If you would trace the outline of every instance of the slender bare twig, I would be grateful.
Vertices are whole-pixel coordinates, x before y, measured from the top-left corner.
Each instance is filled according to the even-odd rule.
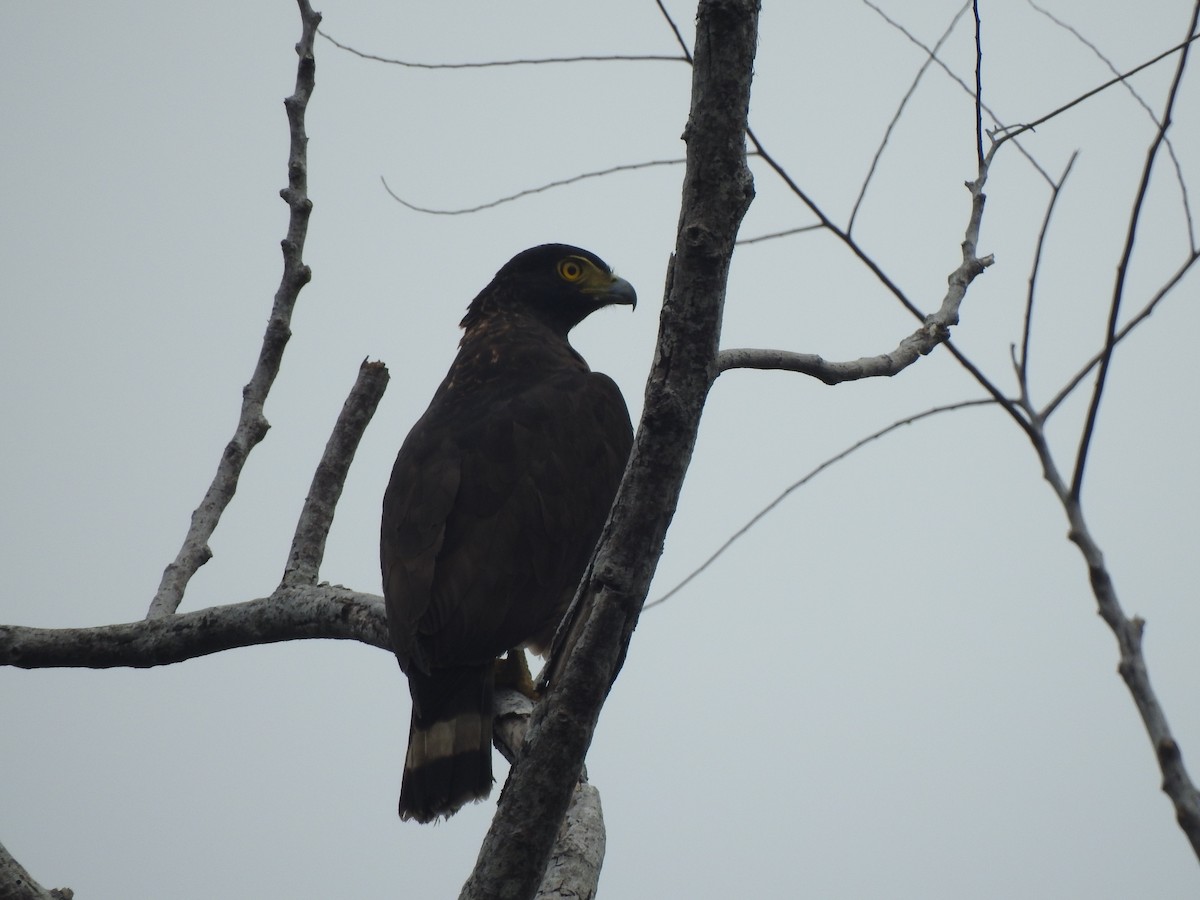
[[[795,491],[810,482],[818,475],[863,447],[903,427],[939,414],[971,407],[996,404],[993,398],[984,398],[964,401],[932,408],[896,421],[881,429],[861,439],[837,454],[825,460],[797,481],[791,484],[728,538],[702,563],[663,595],[645,604],[644,609],[649,609],[665,602],[680,591],[703,572],[736,542]]]
[[[316,584],[327,538],[349,469],[364,431],[374,414],[388,383],[388,371],[383,363],[363,360],[355,383],[343,406],[317,468],[298,521],[281,585]]]
[[[866,176],[863,181],[846,226],[847,233],[852,233],[856,217],[863,202],[868,188],[892,134],[900,119],[909,101],[915,93],[923,77],[937,57],[938,52],[949,37],[962,17],[970,6],[969,2],[963,4],[953,18],[919,68],[908,89],[902,98],[894,114],[874,155]]]
[[[684,58],[690,64],[694,60],[690,49],[687,45],[678,27],[661,0],[655,0],[656,4],[672,31],[677,42],[681,49]]]
[[[805,226],[800,226],[779,231],[766,233],[749,238],[739,238],[736,243],[737,246],[748,245],[790,236],[807,232],[824,230],[825,225],[818,223]]]
[[[983,128],[982,123],[982,31],[978,0],[973,0],[972,7],[975,26],[975,44],[976,54],[974,99],[976,130],[977,164],[982,169],[984,162]]]
[[[295,46],[299,58],[295,90],[284,102],[289,122],[288,186],[280,192],[290,211],[288,229],[282,245],[284,267],[280,286],[277,290],[258,359],[249,383],[244,387],[241,410],[235,432],[221,456],[214,479],[191,517],[190,527],[176,559],[166,567],[146,618],[171,615],[178,609],[190,578],[213,556],[208,543],[235,491],[248,454],[265,437],[269,425],[263,413],[264,402],[278,373],[285,347],[290,337],[290,320],[301,289],[311,279],[311,271],[301,260],[312,203],[307,196],[307,137],[304,124],[305,112],[314,87],[315,63],[312,48],[315,32],[321,18],[305,0],[298,0],[303,23],[301,41]]]
[[[884,11],[869,0],[862,0],[863,3],[875,12],[888,24],[900,32],[905,38],[925,52],[962,91],[974,99],[978,94],[970,85],[939,58],[934,55],[933,50],[916,37],[900,23],[889,17]],[[1052,183],[1052,179],[1046,171],[1019,141],[1014,141],[1014,145],[1030,164],[1047,183]],[[985,104],[980,103],[980,107],[989,117],[998,130],[1004,128],[1002,121],[994,111]]]
[[[525,58],[453,63],[424,63],[380,56],[364,52],[333,39],[325,30],[320,30],[318,34],[336,47],[362,59],[408,68],[428,70],[455,69],[474,69],[534,65],[589,62],[683,62],[690,61],[678,55],[655,55],[651,54],[631,55],[614,54],[604,55],[583,55],[564,57]]]
[[[571,177],[550,182],[534,188],[526,189],[499,199],[467,208],[451,209],[442,209],[422,207],[414,204],[396,194],[381,176],[381,181],[385,189],[392,198],[410,210],[433,215],[461,215],[473,213],[492,208],[532,195],[588,179],[605,176],[619,172],[631,171],[661,166],[682,165],[685,160],[681,159],[657,160],[615,166],[600,170],[578,174]]]
[[[765,162],[785,184],[809,209],[820,221],[822,225],[840,239],[852,252],[900,302],[915,318],[924,321],[925,315],[908,298],[904,293],[859,245],[850,235],[834,223],[811,197],[793,180],[788,172],[766,150],[751,129],[747,128],[747,136],[754,146],[757,156]]]
[[[1044,246],[1052,216],[1063,186],[1078,156],[1077,150],[1071,156],[1062,174],[1052,187],[1051,194],[1039,233],[1028,286],[1022,333],[1020,354],[1017,360],[1017,378],[1022,397],[1027,400],[1029,396],[1028,385],[1028,360],[1032,318],[1037,278],[1039,272]]]
[[[1183,44],[1174,76],[1172,80],[1160,125],[1147,153],[1134,203],[1123,249],[1114,285],[1104,348],[1077,453],[1071,485],[1071,495],[1077,500],[1080,496],[1089,449],[1105,386],[1115,344],[1121,305],[1124,295],[1126,274],[1131,260],[1142,213],[1156,159],[1172,120],[1175,103],[1189,56],[1191,38]],[[1194,35],[1200,13],[1200,2],[1196,3],[1188,30],[1188,35]]]
[[[939,313],[947,329],[957,323],[957,309],[971,281],[992,259],[979,260],[976,252],[986,199],[984,190],[992,162],[998,147],[994,144],[989,151],[978,158],[978,177],[966,185],[972,196],[971,213],[962,245],[963,263],[949,278],[950,289]],[[947,336],[945,344],[951,354],[1002,407],[1019,427],[1028,432],[1029,424],[1021,409],[1004,395],[994,383],[972,362],[956,348]],[[976,85],[981,86],[981,24],[976,10],[975,22],[976,54]],[[982,126],[980,112],[983,108],[980,86],[975,93],[977,145],[982,148]],[[947,315],[947,305],[952,302],[953,306]]]
[[[1113,342],[1114,347],[1118,345],[1155,311],[1157,307],[1200,259],[1200,251],[1193,251],[1159,289],[1154,294],[1138,313],[1127,321],[1118,332]],[[1048,419],[1101,360],[1105,351],[1102,349],[1095,354],[1060,390],[1043,408],[1038,414],[1041,419]]]
[[[1028,123],[1005,129],[996,139],[997,143],[1004,143],[1028,131],[1034,130],[1040,125],[1073,108],[1088,99],[1115,85],[1123,82],[1133,75],[1159,62],[1177,52],[1183,51],[1183,58],[1186,58],[1187,50],[1194,41],[1200,38],[1200,34],[1193,34],[1190,38],[1157,55],[1153,58],[1078,96],[1067,103]]]
[[[1187,185],[1181,163],[1175,151],[1172,140],[1168,137],[1164,142],[1173,164],[1180,189],[1180,197],[1188,229],[1190,247],[1197,248],[1195,229]],[[1027,0],[1029,5],[1056,25],[1068,32],[1092,52],[1115,75],[1120,75],[1119,69],[1100,49],[1096,44],[1088,39],[1076,28],[1031,0]],[[1153,110],[1128,80],[1123,80],[1124,87],[1143,109],[1157,128],[1158,120]]]

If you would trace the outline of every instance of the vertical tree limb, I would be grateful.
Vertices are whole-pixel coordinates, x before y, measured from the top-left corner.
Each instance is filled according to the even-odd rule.
[[[603,702],[623,660],[671,521],[690,459],[704,402],[714,379],[726,283],[737,230],[754,194],[745,158],[745,134],[759,7],[757,0],[701,0],[698,11],[691,112],[685,132],[687,162],[675,257],[670,269],[655,359],[647,386],[645,408],[629,466],[596,555],[581,587],[573,641],[566,646],[564,664],[534,716],[525,752],[511,772],[475,867],[460,898],[525,900],[534,896],[583,762]]]
[[[208,543],[237,488],[240,475],[250,451],[264,438],[270,426],[263,412],[266,397],[278,373],[286,344],[291,337],[290,320],[301,289],[311,279],[311,270],[301,261],[312,204],[307,195],[307,139],[304,122],[306,109],[315,84],[315,64],[313,44],[321,16],[313,11],[307,0],[298,0],[302,21],[302,36],[295,49],[299,57],[295,90],[284,102],[289,124],[288,186],[279,192],[290,208],[288,231],[282,242],[284,270],[274,301],[257,362],[249,383],[244,387],[241,410],[235,432],[222,454],[214,477],[199,506],[193,511],[190,527],[177,556],[166,568],[147,614],[146,619],[173,614],[178,609],[190,579],[213,555]]]

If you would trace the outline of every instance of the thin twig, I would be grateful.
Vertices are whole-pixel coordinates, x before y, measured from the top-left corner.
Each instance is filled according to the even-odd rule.
[[[661,0],[655,0],[657,6],[671,29],[682,52],[684,57],[690,65],[693,61],[692,53],[682,35],[680,30],[667,10]]]
[[[875,12],[888,24],[900,32],[912,43],[925,52],[961,90],[974,100],[978,94],[971,86],[940,59],[933,55],[933,51],[900,23],[889,17],[884,11],[869,0],[861,1]],[[1047,183],[1052,183],[1052,178],[1019,141],[1014,141],[1015,146],[1031,165]],[[985,104],[980,103],[980,107],[989,117],[997,129],[1003,130],[1004,126],[997,114]]]
[[[305,0],[298,0],[302,21],[302,36],[295,48],[299,59],[294,93],[284,101],[289,123],[288,186],[280,192],[290,211],[287,234],[282,243],[284,267],[256,366],[248,384],[244,387],[241,410],[235,432],[221,456],[214,479],[191,518],[191,525],[176,559],[166,567],[146,618],[171,615],[178,609],[190,578],[213,556],[208,542],[234,494],[248,454],[265,437],[269,425],[263,413],[263,405],[280,368],[283,353],[291,334],[290,321],[300,290],[311,278],[311,271],[301,260],[312,205],[307,193],[307,137],[304,124],[305,112],[314,87],[315,63],[313,52],[314,35],[321,18]]]
[[[582,55],[566,57],[525,58],[472,62],[448,63],[424,63],[385,57],[364,52],[336,40],[322,29],[318,34],[336,47],[363,59],[408,68],[428,70],[457,69],[475,69],[532,65],[590,62],[683,62],[690,61],[681,56],[645,54],[639,55]]]
[[[1109,88],[1124,81],[1133,75],[1159,62],[1177,52],[1182,51],[1184,59],[1191,43],[1200,38],[1200,34],[1193,34],[1190,38],[1157,55],[1153,58],[1082,94],[1065,104],[1029,123],[1005,129],[996,139],[996,143],[1003,143],[1012,139],[1027,131],[1035,130],[1039,126]]]
[[[827,459],[784,490],[733,534],[699,566],[663,595],[646,603],[644,609],[649,609],[665,602],[696,578],[769,513],[777,507],[791,494],[811,481],[818,475],[863,447],[900,428],[939,414],[970,407],[995,404],[992,398],[983,398],[954,403],[933,408],[899,420],[861,439],[846,449]]]
[[[883,137],[877,149],[861,186],[846,227],[847,233],[851,233],[858,213],[870,183],[876,171],[881,158],[908,102],[914,95],[923,77],[935,60],[939,51],[969,7],[970,3],[964,3],[952,19],[920,67],[903,97],[886,129]]]
[[[1118,332],[1113,342],[1114,347],[1118,345],[1155,311],[1157,307],[1200,259],[1200,251],[1192,251],[1184,261],[1135,316],[1129,319]],[[1101,350],[1096,353],[1063,387],[1044,407],[1038,414],[1040,418],[1048,419],[1101,360],[1105,351]]]
[[[975,44],[976,54],[974,99],[976,132],[977,158],[978,166],[982,169],[984,161],[983,130],[982,121],[982,31],[978,0],[973,0],[972,5],[975,27]]]
[[[1017,362],[1017,377],[1022,398],[1028,401],[1028,367],[1032,320],[1037,278],[1039,273],[1042,255],[1052,216],[1063,186],[1078,156],[1077,150],[1071,156],[1062,174],[1052,187],[1051,194],[1039,233],[1029,280],[1024,317],[1020,352]]]
[[[357,378],[342,408],[315,473],[297,524],[281,585],[316,584],[327,538],[349,469],[363,434],[375,412],[388,383],[388,370],[383,363],[363,360]]]
[[[736,242],[737,246],[748,245],[807,232],[824,230],[825,226],[819,223],[810,225],[797,227],[774,232],[767,233],[749,238],[739,238]]]
[[[532,195],[588,179],[601,177],[620,172],[639,170],[654,167],[680,165],[684,163],[683,158],[666,160],[657,160],[614,166],[606,169],[582,173],[567,178],[554,181],[485,203],[471,207],[455,209],[441,209],[422,207],[409,202],[394,192],[382,176],[381,181],[388,194],[395,200],[410,210],[427,214],[448,216],[469,214],[489,209]]]
[[[1171,124],[1174,107],[1188,59],[1191,41],[1194,37],[1184,43],[1169,91],[1160,126],[1146,156],[1114,285],[1104,347],[1075,462],[1071,485],[1071,496],[1077,500],[1080,496],[1088,454],[1115,344],[1128,267],[1131,260],[1141,217],[1156,158]],[[1189,36],[1194,34],[1200,14],[1200,2],[1196,3],[1188,31]]]
[[[1115,65],[1098,47],[1071,24],[1060,19],[1051,12],[1039,6],[1032,0],[1027,0],[1029,5],[1059,27],[1067,31],[1092,52],[1115,75],[1120,75],[1119,69]],[[1182,167],[1171,140],[1166,138],[1165,143],[1176,173],[1176,178],[1180,188],[1180,197],[1188,229],[1190,247],[1196,248],[1197,244],[1188,190]],[[1157,128],[1158,122],[1157,117],[1153,110],[1132,85],[1127,80],[1122,83],[1130,94],[1144,110]]]
[[[908,298],[904,293],[859,245],[850,235],[834,223],[808,194],[794,181],[790,175],[766,150],[752,130],[747,128],[747,136],[754,146],[756,154],[768,165],[785,184],[809,209],[820,220],[821,224],[841,240],[851,251],[902,304],[917,319],[924,321],[926,317]]]

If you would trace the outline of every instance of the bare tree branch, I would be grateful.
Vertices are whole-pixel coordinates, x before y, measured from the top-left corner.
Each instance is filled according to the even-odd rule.
[[[811,481],[822,472],[848,457],[856,451],[898,429],[939,414],[982,405],[992,405],[996,402],[990,397],[959,402],[929,409],[917,414],[901,419],[859,440],[849,447],[824,461],[801,478],[791,484],[718,547],[705,561],[664,594],[644,605],[644,610],[660,605],[676,594],[702,573],[739,539],[751,530],[755,525],[780,504],[793,492]]]
[[[672,31],[677,43],[681,49],[683,57],[690,65],[693,61],[693,56],[691,50],[687,45],[677,25],[666,8],[662,0],[655,0],[657,7],[665,19]]]
[[[1153,58],[1084,93],[1052,111],[1026,124],[1003,129],[1004,133],[996,138],[997,143],[1002,143],[1013,139],[1026,131],[1030,131],[1107,89],[1126,80],[1133,75],[1159,62],[1177,52],[1183,51],[1182,59],[1186,59],[1188,49],[1191,43],[1200,38],[1200,34],[1193,34],[1188,39],[1159,54]],[[1177,67],[1177,74],[1182,70]]]
[[[190,527],[176,559],[166,567],[146,618],[171,615],[178,609],[190,578],[213,556],[208,543],[235,491],[248,454],[265,436],[269,426],[262,409],[277,373],[290,335],[290,320],[301,289],[311,279],[311,271],[301,260],[312,205],[307,194],[307,139],[304,123],[305,112],[314,87],[315,65],[312,48],[315,32],[321,18],[305,0],[298,0],[302,21],[302,36],[295,49],[299,57],[295,92],[284,101],[290,128],[288,186],[280,192],[290,210],[287,234],[282,243],[284,268],[255,368],[248,384],[244,387],[241,410],[235,432],[221,456],[214,479],[191,518]]]
[[[1061,193],[1062,188],[1078,156],[1077,150],[1071,156],[1060,178],[1053,185],[1051,194],[1039,233],[1029,280],[1023,326],[1020,353],[1017,362],[1017,379],[1022,398],[1028,400],[1028,358],[1036,285],[1045,242],[1053,212]]]
[[[362,436],[376,410],[388,383],[388,371],[383,363],[363,360],[355,383],[345,402],[316,471],[298,521],[281,586],[316,584],[327,538],[349,469]]]
[[[605,55],[582,55],[565,57],[526,58],[473,62],[451,63],[424,63],[391,58],[367,53],[333,39],[325,30],[320,30],[318,34],[336,47],[362,59],[408,68],[431,70],[448,69],[470,69],[533,65],[588,62],[682,62],[688,61],[685,57],[674,55],[623,55],[619,54]]]
[[[1071,24],[1060,19],[1031,0],[1027,0],[1029,5],[1056,25],[1067,31],[1097,56],[1114,75],[1120,76],[1120,71],[1115,65],[1098,47]],[[1188,190],[1181,164],[1170,139],[1166,138],[1165,143],[1176,172],[1176,176],[1180,189],[1180,196],[1189,234],[1189,247],[1196,248],[1197,244]],[[1145,111],[1157,128],[1158,118],[1150,106],[1126,79],[1123,83],[1129,93]]]
[[[663,544],[693,448],[702,407],[716,373],[715,360],[729,266],[738,227],[754,193],[746,163],[744,138],[758,17],[757,0],[704,0],[699,4],[691,115],[685,133],[688,160],[676,249],[660,323],[660,337],[632,458],[596,555],[581,587],[569,644],[560,656],[566,663],[554,669],[549,692],[534,714],[526,751],[511,772],[475,868],[460,897],[526,899],[534,895],[583,762],[601,706],[621,664]]]
[[[52,667],[95,668],[131,667],[144,668],[172,664],[226,650],[283,641],[316,638],[354,640],[391,651],[382,598],[334,585],[283,587],[267,597],[175,615],[100,627],[55,629],[0,625],[0,665],[28,669]]]
[[[900,32],[912,43],[924,51],[963,92],[974,99],[978,96],[977,92],[939,58],[935,54],[933,50],[917,38],[900,23],[889,17],[884,11],[869,0],[862,0],[863,3],[875,12],[888,24]],[[1013,143],[1030,164],[1048,183],[1052,183],[1052,178],[1030,153],[1017,140]],[[1001,129],[1005,127],[995,112],[980,100],[979,106],[989,117],[997,128]]]
[[[1177,269],[1157,291],[1138,313],[1127,321],[1118,332],[1113,342],[1114,347],[1118,345],[1153,313],[1161,303],[1200,259],[1200,251],[1194,251],[1188,255]],[[1105,351],[1102,349],[1091,358],[1038,413],[1040,418],[1047,420],[1101,360]]]
[[[567,178],[554,181],[491,201],[471,207],[454,209],[439,209],[418,206],[406,200],[394,192],[385,179],[381,177],[382,186],[392,198],[410,210],[426,214],[451,216],[469,214],[489,209],[532,195],[588,179],[606,176],[620,172],[631,171],[653,167],[678,165],[684,163],[683,159],[649,161],[615,166],[605,169],[578,174]]]
[[[1043,469],[1043,475],[1061,502],[1070,524],[1068,537],[1079,549],[1087,566],[1089,579],[1100,616],[1113,632],[1118,644],[1120,660],[1118,671],[1128,688],[1151,741],[1163,777],[1162,789],[1174,804],[1177,821],[1198,857],[1200,857],[1200,795],[1187,773],[1179,746],[1172,733],[1150,681],[1142,648],[1142,637],[1145,624],[1143,619],[1126,617],[1101,551],[1091,534],[1083,514],[1080,496],[1066,485],[1056,465],[1044,431],[1044,421],[1036,418],[1031,407],[1026,410],[1034,421],[1028,431]]]
[[[1156,158],[1171,124],[1173,111],[1189,55],[1190,44],[1194,37],[1184,43],[1169,91],[1160,126],[1148,151],[1132,211],[1123,252],[1118,266],[1111,304],[1105,344],[1077,453],[1071,487],[1071,494],[1076,500],[1080,496],[1089,449],[1116,341],[1120,311],[1125,289],[1125,279],[1132,256],[1142,212]],[[1197,0],[1187,33],[1194,36],[1200,12],[1200,0]]]
[[[954,16],[919,68],[908,89],[901,100],[892,118],[876,151],[852,209],[846,228],[847,233],[852,233],[855,220],[875,172],[892,134],[902,115],[909,101],[915,93],[924,75],[937,58],[937,54],[960,20],[970,6],[969,2],[964,4]]]
[[[736,348],[721,350],[718,355],[717,364],[720,373],[739,368],[791,371],[812,376],[829,385],[834,385],[867,378],[894,376],[933,350],[947,338],[947,331],[931,317],[929,322],[903,339],[895,350],[885,354],[844,362],[828,362],[818,355],[770,349]]]
[[[1120,660],[1118,668],[1143,721],[1162,774],[1162,788],[1174,805],[1177,822],[1200,859],[1200,795],[1184,767],[1181,750],[1170,730],[1165,714],[1151,685],[1142,648],[1143,619],[1126,617],[1101,551],[1089,530],[1082,508],[1081,490],[1086,458],[1104,388],[1108,366],[1116,344],[1153,310],[1198,258],[1193,245],[1188,258],[1136,318],[1119,331],[1116,326],[1124,290],[1124,284],[1157,151],[1163,145],[1188,55],[1185,44],[1168,95],[1160,127],[1146,155],[1114,287],[1105,346],[1099,355],[1083,369],[1085,373],[1098,363],[1099,369],[1077,455],[1072,483],[1068,486],[1059,471],[1045,433],[1045,419],[1082,379],[1083,373],[1074,378],[1040,414],[1034,409],[1026,383],[1027,344],[1037,263],[1033,269],[1026,315],[1025,339],[1017,372],[1022,383],[1020,402],[1028,422],[1025,428],[1042,466],[1044,476],[1061,503],[1070,525],[1068,536],[1084,558],[1098,611],[1117,639]],[[1188,32],[1194,34],[1200,15],[1200,0],[1194,6]],[[1042,227],[1044,235],[1058,192],[1057,187]]]
[[[736,243],[737,246],[747,245],[790,236],[806,232],[823,230],[825,226],[819,223],[810,225],[791,228],[779,231],[767,233],[749,238],[739,238]]]
[[[599,792],[587,781],[585,771],[575,787],[541,884],[536,895],[537,900],[582,900],[595,896],[606,845],[606,836]],[[523,751],[534,704],[525,694],[506,688],[499,688],[494,695],[494,743],[510,764],[514,764]]]
[[[974,0],[972,7],[975,27],[974,31],[976,54],[974,100],[975,111],[977,160],[978,167],[982,170],[984,163],[984,157],[982,115],[982,32],[978,0]]]
[[[913,345],[922,346],[924,342],[943,343],[951,354],[1008,413],[1019,426],[1026,427],[1024,415],[983,372],[957,350],[949,338],[949,330],[959,322],[958,311],[972,281],[995,260],[990,255],[981,259],[976,255],[986,196],[984,190],[990,165],[998,148],[995,143],[987,154],[979,156],[977,180],[965,184],[972,196],[971,210],[962,245],[962,263],[949,275],[947,292],[937,313],[926,317],[847,231],[839,228],[766,150],[753,131],[747,126],[747,135],[759,156],[820,221],[821,225],[841,240],[911,314],[923,322],[922,329],[905,340],[913,343],[906,347],[904,343],[894,353],[895,359],[910,364],[917,358],[906,355]],[[822,368],[819,357],[790,354],[780,351],[757,351],[739,350],[737,356],[728,358],[728,362],[738,359],[753,363],[756,368],[783,368],[813,374],[819,373],[840,380],[845,371],[855,372],[860,365],[875,366],[880,374],[893,374],[891,357],[876,357],[883,362],[868,363],[865,359],[851,364],[848,370]],[[976,92],[976,135],[978,146],[982,148],[981,114],[982,100]],[[976,80],[980,82],[981,51],[977,33]],[[871,7],[897,28],[905,30],[873,6]],[[931,58],[937,57],[926,48]],[[976,16],[976,32],[980,24]],[[870,7],[870,0],[863,0]]]
[[[45,889],[12,857],[4,846],[0,843],[0,897],[4,900],[72,900],[74,894],[71,889]]]
[[[596,788],[584,780],[574,786],[572,797],[555,843],[541,884],[535,896],[535,900],[593,900],[606,848],[605,830],[600,795]],[[581,891],[579,886],[590,886],[590,892]]]
[[[937,312],[927,317],[915,306],[847,232],[839,229],[777,163],[758,145],[759,155],[768,162],[827,228],[841,240],[922,323],[921,328],[902,340],[896,350],[884,355],[863,358],[847,363],[830,363],[815,355],[776,350],[737,349],[721,351],[717,360],[719,373],[734,368],[783,369],[815,376],[829,385],[862,378],[894,375],[942,344],[1019,423],[1024,419],[1010,400],[949,342],[950,329],[959,323],[959,309],[973,280],[994,262],[992,255],[980,259],[976,254],[985,201],[983,189],[991,157],[986,158],[977,180],[966,185],[972,196],[972,205],[962,245],[962,263],[949,275],[947,291]],[[748,129],[748,136],[754,141],[753,132]]]
[[[971,214],[962,245],[963,263],[949,278],[951,288],[938,315],[943,315],[949,302],[960,292],[964,296],[978,262],[976,251],[986,198],[983,191],[998,145],[994,144],[988,152],[979,156],[977,178],[966,185],[972,196]],[[951,354],[1002,407],[1019,427],[1028,432],[1029,424],[1021,409],[1006,397],[998,388],[979,368],[957,349],[947,337],[945,344]],[[976,7],[975,23],[976,57],[975,127],[978,147],[982,151],[981,112],[983,108],[981,92],[982,43],[981,38],[981,25]],[[953,321],[946,320],[946,328],[957,323],[957,304],[953,308]]]
[[[904,293],[847,232],[840,228],[829,218],[815,201],[793,180],[788,172],[769,154],[751,129],[747,128],[747,135],[754,146],[757,154],[820,221],[822,225],[840,239],[851,251],[902,304],[915,317],[923,321],[925,316],[908,298]]]

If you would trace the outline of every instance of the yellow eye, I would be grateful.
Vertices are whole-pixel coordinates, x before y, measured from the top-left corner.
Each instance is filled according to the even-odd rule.
[[[563,280],[572,283],[577,282],[582,279],[584,273],[584,269],[580,261],[574,258],[568,258],[559,262],[557,268],[558,273]]]

